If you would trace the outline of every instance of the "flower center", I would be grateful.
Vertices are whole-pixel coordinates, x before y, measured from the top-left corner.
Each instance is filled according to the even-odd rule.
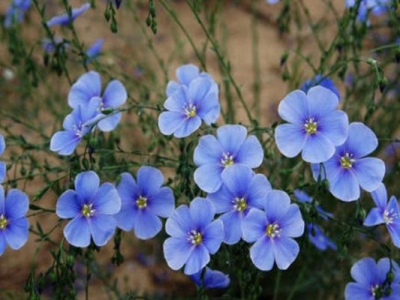
[[[4,214],[0,215],[0,230],[4,230],[7,226],[8,222],[4,215],[2,215]]]
[[[350,169],[355,161],[354,157],[353,159],[353,154],[349,153],[345,153],[345,155],[340,158],[340,162],[342,167],[346,169]]]
[[[316,133],[317,131],[317,122],[314,121],[314,118],[310,118],[305,122],[304,127],[307,133],[307,134],[312,135]]]
[[[275,238],[275,236],[280,236],[281,230],[278,224],[274,223],[272,224],[268,224],[267,228],[266,229],[266,235],[272,238]]]
[[[185,106],[184,111],[187,117],[190,118],[196,116],[196,106],[191,103],[188,104],[190,105]]]
[[[234,158],[232,154],[231,156],[229,152],[225,153],[223,153],[223,155],[221,159],[221,162],[224,167],[226,167],[230,166],[234,164]]]
[[[236,197],[232,202],[233,202],[233,208],[236,210],[240,212],[243,212],[247,207],[246,199],[244,197],[240,198]]]
[[[385,211],[383,213],[383,217],[384,221],[386,224],[390,224],[394,222],[392,221],[395,219],[397,219],[398,215],[399,214],[395,213],[393,209],[392,209],[389,211],[385,209]]]
[[[147,198],[142,196],[139,196],[136,201],[136,205],[137,205],[139,209],[143,209],[147,207]]]
[[[93,204],[84,204],[82,208],[82,214],[87,218],[88,218],[94,215],[95,209],[92,208]]]
[[[201,233],[200,233],[193,229],[193,230],[190,231],[189,234],[188,240],[194,245],[198,245],[202,243],[202,237]]]
[[[372,296],[376,299],[380,299],[382,295],[382,290],[380,286],[381,285],[375,284],[377,285],[372,285],[370,289]]]
[[[82,138],[84,134],[82,132],[82,124],[83,126],[82,122],[79,122],[78,125],[73,125],[73,130],[75,131],[75,135],[80,138]]]

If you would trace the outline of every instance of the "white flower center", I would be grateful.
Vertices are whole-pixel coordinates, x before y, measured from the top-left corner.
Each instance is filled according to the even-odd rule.
[[[227,153],[223,153],[221,160],[222,165],[225,167],[226,167],[230,166],[234,164],[234,159],[233,155],[231,155],[228,151]]]
[[[233,200],[232,201],[234,210],[237,210],[238,212],[242,212],[248,207],[246,201],[247,200],[243,197],[239,198],[240,197],[237,197]]]
[[[96,210],[92,208],[93,204],[84,204],[82,208],[82,214],[87,218],[89,218],[94,215],[95,211]]]
[[[352,168],[352,166],[355,161],[355,160],[352,153],[345,153],[345,155],[341,157],[340,156],[340,161],[342,168],[348,169]]]
[[[268,224],[268,225],[265,232],[266,232],[266,235],[272,238],[275,238],[276,236],[280,237],[281,230],[278,224],[274,223],[272,224]]]
[[[314,122],[314,118],[309,118],[304,124],[304,129],[306,130],[307,134],[312,135],[316,133],[317,132],[318,124],[315,120]]]
[[[398,214],[393,211],[395,210],[391,209],[389,212],[386,208],[385,211],[383,213],[383,218],[385,223],[388,224],[392,224],[394,220],[398,218]]]
[[[193,229],[187,234],[189,235],[188,240],[194,245],[198,245],[202,243],[202,237],[201,233]]]
[[[189,104],[184,107],[184,111],[187,117],[190,118],[196,116],[196,106],[194,105],[190,102]]]
[[[147,198],[142,196],[139,196],[136,201],[136,205],[137,205],[139,209],[143,209],[147,207]]]
[[[7,227],[8,221],[2,213],[0,216],[0,230],[4,230]]]

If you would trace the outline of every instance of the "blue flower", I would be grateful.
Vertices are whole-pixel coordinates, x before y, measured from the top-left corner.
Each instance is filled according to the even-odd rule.
[[[304,223],[298,205],[290,203],[290,198],[285,192],[277,190],[273,190],[268,193],[263,206],[264,211],[257,208],[252,208],[243,220],[242,225],[243,239],[247,242],[251,243],[255,242],[250,249],[250,257],[255,266],[262,271],[267,271],[272,269],[275,261],[278,268],[284,270],[288,268],[293,262],[299,253],[299,247],[296,241],[291,238],[301,236],[304,231]]]
[[[388,204],[388,198],[386,189],[384,185],[380,184],[378,188],[371,193],[373,199],[377,207],[372,209],[367,216],[364,221],[364,226],[374,226],[380,224],[385,224],[389,232],[393,242],[396,247],[400,248],[400,212],[398,203],[396,197],[394,196],[391,197]]]
[[[167,187],[161,187],[164,180],[162,173],[158,169],[147,166],[143,166],[138,170],[137,181],[128,173],[121,174],[121,180],[117,187],[122,203],[121,211],[115,215],[117,222],[117,226],[125,231],[129,231],[133,229],[136,236],[141,239],[148,239],[153,237],[161,230],[162,226],[159,216],[166,218],[170,216],[174,209],[174,197],[171,189]]]
[[[94,125],[96,122],[96,117],[99,116],[98,111],[98,103],[97,99],[91,99],[88,105],[79,105],[64,119],[63,126],[65,130],[57,132],[52,136],[50,143],[50,150],[53,151],[58,152],[59,155],[68,155],[72,154],[75,149],[80,142],[90,131],[94,129]]]
[[[322,229],[319,225],[313,223],[309,223],[307,226],[308,237],[311,243],[318,249],[323,251],[328,249],[329,248],[334,249],[332,250],[337,250],[337,246],[336,245],[330,238],[326,236]]]
[[[357,13],[357,20],[361,22],[367,21],[368,24],[370,20],[367,20],[368,13],[370,10],[373,15],[378,16],[382,14],[387,11],[392,0],[361,0],[360,3]],[[356,0],[347,0],[345,1],[346,7],[354,7],[356,4]]]
[[[400,272],[397,263],[388,259],[390,258],[382,258],[376,263],[374,259],[367,257],[356,262],[351,269],[351,275],[356,282],[351,282],[346,285],[345,292],[345,300],[352,300],[356,299],[365,300],[374,300],[378,299],[393,300],[398,300],[400,293]],[[390,284],[386,277],[391,270],[394,275],[394,280]]]
[[[306,80],[301,86],[300,89],[306,93],[307,93],[309,89],[315,86],[319,85],[324,87],[332,91],[338,98],[340,102],[341,95],[338,89],[335,85],[333,81],[329,78],[319,74],[316,75],[311,79]]]
[[[113,215],[119,212],[121,207],[121,200],[115,187],[110,183],[104,183],[99,186],[99,177],[94,171],[86,171],[77,175],[75,179],[75,190],[69,189],[62,194],[57,201],[56,210],[57,215],[61,218],[73,218],[64,229],[64,235],[67,241],[72,245],[78,247],[85,247],[89,246],[92,237],[95,245],[100,246],[105,245],[114,233],[116,226],[116,221]]]
[[[204,78],[208,79],[213,83],[211,88],[212,92],[218,95],[219,91],[218,86],[211,75],[205,72],[200,72],[199,68],[192,64],[185,64],[176,69],[176,76],[179,81],[170,80],[167,85],[166,92],[167,97],[169,97],[175,92],[179,90],[181,86],[186,86],[184,87],[189,88],[190,83],[195,79],[200,78]]]
[[[230,283],[230,280],[229,275],[227,275],[220,271],[210,269],[209,267],[205,267],[205,269],[201,270],[197,273],[192,275],[190,275],[190,277],[198,287],[202,287],[205,289],[209,289],[213,288],[222,289],[228,287]],[[203,272],[204,272],[204,278],[201,277]]]
[[[119,9],[122,2],[122,0],[115,0],[115,2],[117,9]]]
[[[310,203],[310,205],[313,201],[312,197],[310,196],[305,192],[301,190],[295,189],[294,191],[294,195],[298,201],[305,203]],[[320,205],[317,205],[316,208],[317,211],[319,216],[320,217],[325,220],[328,220],[328,218],[332,218],[333,216],[333,214],[324,210]]]
[[[26,11],[30,9],[31,4],[31,0],[13,0],[11,4],[7,9],[4,21],[4,26],[7,28],[11,27],[15,22],[22,22],[24,18]]]
[[[7,245],[12,249],[15,250],[19,249],[27,242],[29,233],[29,225],[26,216],[29,205],[29,200],[26,194],[17,189],[10,189],[5,197],[4,187],[0,185],[0,256],[3,254]]]
[[[194,162],[198,167],[194,174],[194,180],[199,187],[204,191],[210,193],[216,192],[222,186],[221,174],[232,165],[237,164],[247,165],[250,168],[255,168],[261,165],[264,155],[262,146],[256,137],[252,135],[247,138],[247,131],[245,127],[240,125],[225,125],[217,129],[216,138],[212,135],[206,135],[200,138],[199,143],[194,151]]]
[[[362,123],[356,122],[350,124],[349,128],[348,137],[344,144],[336,148],[335,153],[332,158],[322,164],[312,164],[313,179],[318,180],[318,178],[327,179],[329,183],[329,190],[335,197],[343,201],[352,201],[357,200],[360,196],[360,187],[370,193],[377,188],[382,181],[385,173],[385,165],[383,161],[377,158],[365,157],[376,149],[378,142],[376,137],[372,130]]]
[[[55,51],[58,47],[61,51],[65,51],[69,44],[68,42],[64,41],[64,39],[60,37],[54,37],[54,41],[49,38],[44,38],[42,41],[42,46],[45,52],[51,53]]]
[[[4,180],[6,175],[6,163],[4,161],[0,161],[0,182],[1,184]],[[4,151],[6,146],[4,137],[0,133],[0,156],[2,155]]]
[[[89,62],[94,59],[97,58],[100,53],[102,46],[104,42],[104,40],[102,39],[97,39],[96,41],[86,52],[87,58],[88,56],[87,62]]]
[[[186,77],[182,77],[186,80],[181,84],[172,88],[167,88],[167,99],[163,106],[168,110],[161,113],[158,120],[158,125],[162,134],[167,135],[173,134],[178,138],[187,137],[199,128],[203,120],[207,125],[211,125],[211,123],[215,123],[220,113],[220,106],[218,98],[218,89],[216,84],[210,76],[198,76],[193,79]]]
[[[48,27],[51,27],[57,25],[65,26],[71,23],[79,16],[85,12],[91,7],[90,3],[85,3],[79,8],[75,8],[71,9],[71,16],[68,12],[58,16],[56,16],[52,18],[46,23]]]
[[[241,226],[243,218],[246,216],[250,209],[254,207],[262,209],[265,198],[267,194],[271,189],[271,185],[265,176],[261,174],[255,175],[251,169],[243,165],[235,165],[225,170],[221,176],[223,184],[221,188],[215,193],[208,194],[207,198],[213,203],[217,213],[223,214],[218,218],[224,222],[224,242],[228,244],[234,244],[238,242],[242,236],[242,231]]]
[[[177,270],[185,265],[184,272],[187,276],[197,273],[209,263],[210,259],[210,255],[217,252],[222,242],[224,233],[223,224],[221,220],[214,220],[215,209],[211,202],[202,198],[196,198],[190,203],[190,207],[183,205],[179,206],[167,220],[166,225],[166,231],[171,237],[167,238],[163,245],[164,256],[170,268]]]
[[[315,163],[323,162],[332,157],[335,152],[335,147],[343,143],[347,139],[348,125],[348,118],[345,112],[336,109],[339,100],[337,96],[330,90],[321,86],[315,86],[309,90],[307,94],[300,90],[293,91],[284,98],[279,105],[278,110],[280,117],[290,123],[278,125],[275,130],[275,138],[279,151],[284,155],[288,157],[294,157],[302,151],[302,157],[306,162]]]
[[[80,105],[84,107],[93,99],[97,99],[98,107],[98,111],[101,116],[97,116],[100,120],[97,125],[100,130],[107,132],[113,130],[118,124],[122,115],[121,113],[114,113],[106,115],[102,114],[103,111],[109,113],[111,112],[123,104],[124,104],[127,98],[127,92],[122,83],[118,80],[113,80],[108,83],[102,95],[101,94],[101,81],[100,74],[94,71],[89,71],[78,78],[78,80],[74,83],[69,92],[68,99],[68,103],[70,107],[75,108]]]
[[[266,0],[267,3],[271,4],[275,4],[279,2],[281,0]]]

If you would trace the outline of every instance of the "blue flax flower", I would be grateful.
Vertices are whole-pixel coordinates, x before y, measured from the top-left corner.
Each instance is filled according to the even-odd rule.
[[[311,243],[318,249],[322,251],[326,250],[329,248],[334,249],[332,250],[337,250],[337,246],[336,245],[329,237],[325,235],[322,228],[318,225],[313,223],[308,223],[307,228],[308,237]]]
[[[279,2],[281,0],[267,0],[265,1],[269,4],[275,4]]]
[[[307,94],[300,90],[293,91],[284,98],[279,105],[278,110],[280,117],[290,123],[278,125],[275,130],[275,138],[279,151],[284,155],[288,157],[294,157],[301,152],[303,160],[312,163],[318,163],[323,162],[332,157],[335,152],[335,147],[343,143],[347,137],[348,127],[348,117],[343,111],[337,110],[339,98],[330,90],[321,86],[316,86],[308,90]]]
[[[0,182],[1,184],[4,180],[6,175],[6,163],[4,161],[0,161]],[[6,146],[4,137],[0,133],[0,156],[2,155],[4,151]]]
[[[290,204],[290,198],[284,191],[272,190],[268,194],[264,202],[264,211],[257,208],[252,208],[242,222],[243,239],[250,243],[256,242],[250,247],[250,257],[255,266],[262,271],[267,271],[272,269],[275,261],[279,269],[285,270],[293,263],[299,252],[299,246],[293,238],[301,236],[304,231],[304,223],[299,208],[296,204]]]
[[[102,46],[104,42],[104,40],[102,39],[97,39],[95,43],[92,45],[91,46],[86,52],[87,58],[88,56],[87,62],[89,62],[94,59],[98,57],[100,53]]]
[[[212,135],[206,135],[200,138],[199,143],[194,151],[194,162],[198,167],[194,174],[194,180],[199,187],[204,191],[210,193],[216,192],[222,186],[221,174],[229,167],[236,164],[246,165],[250,168],[255,168],[261,165],[264,155],[262,147],[257,138],[253,135],[247,137],[247,131],[245,127],[240,125],[225,125],[217,129],[216,137]]]
[[[335,85],[333,81],[329,78],[319,74],[316,75],[311,79],[306,80],[301,86],[300,89],[306,93],[307,93],[309,89],[315,86],[319,85],[324,87],[332,91],[338,97],[339,101],[341,97],[338,89]]]
[[[370,11],[373,15],[378,16],[386,12],[389,8],[389,6],[392,1],[393,0],[361,0],[358,8],[357,15],[357,20],[361,22],[367,21],[368,24],[370,20],[367,20],[368,12]],[[347,0],[345,1],[346,7],[354,7],[356,4],[356,0]]]
[[[101,81],[100,74],[94,71],[89,71],[78,78],[78,80],[74,83],[69,92],[68,99],[68,103],[70,107],[75,108],[80,105],[85,107],[91,101],[97,98],[99,116],[97,117],[101,120],[97,123],[99,130],[107,132],[113,130],[118,124],[122,115],[121,113],[113,113],[106,116],[103,112],[109,113],[125,103],[127,96],[127,92],[122,83],[118,80],[113,80],[109,82],[104,91],[101,95]]]
[[[221,177],[222,177],[223,186],[217,192],[208,194],[207,198],[213,203],[217,213],[223,213],[219,218],[224,224],[224,242],[228,244],[234,244],[238,242],[242,236],[241,224],[244,217],[246,216],[250,209],[254,207],[262,209],[265,198],[267,194],[271,189],[271,185],[265,176],[261,174],[255,174],[249,167],[242,165],[235,165],[225,170]]]
[[[357,299],[362,300],[374,300],[378,299],[393,300],[398,300],[400,293],[400,272],[397,263],[388,259],[390,258],[382,258],[376,263],[374,259],[367,257],[368,258],[363,258],[354,264],[351,269],[351,275],[356,282],[351,282],[346,285],[345,292],[345,300],[353,300]],[[387,276],[390,271],[395,275],[391,283],[387,280]]]
[[[134,230],[135,235],[141,239],[148,239],[153,237],[161,230],[162,226],[159,216],[166,218],[170,216],[174,209],[174,197],[171,188],[161,186],[164,180],[164,178],[160,170],[147,166],[143,166],[138,171],[136,180],[128,173],[121,174],[121,180],[117,187],[122,203],[121,211],[115,215],[118,227],[126,231]]]
[[[295,189],[294,191],[294,195],[298,201],[305,203],[309,203],[312,204],[313,200],[314,199],[305,192],[301,190]],[[324,210],[320,205],[317,205],[316,208],[317,211],[319,216],[320,217],[324,220],[328,220],[328,218],[332,218],[333,216],[333,214]]]
[[[208,125],[215,123],[220,113],[220,106],[218,98],[218,89],[213,79],[209,76],[198,76],[191,80],[185,77],[185,82],[175,87],[172,93],[171,88],[167,88],[167,99],[163,106],[168,110],[161,113],[158,120],[158,125],[162,134],[167,135],[174,134],[175,137],[180,138],[188,136],[198,129],[203,121]]]
[[[377,188],[382,181],[385,171],[385,164],[381,159],[369,157],[364,157],[376,149],[378,142],[376,137],[372,130],[362,123],[355,122],[350,124],[349,129],[348,137],[344,144],[336,148],[336,151],[332,158],[322,164],[313,164],[312,168],[314,179],[317,180],[318,178],[327,179],[329,183],[329,190],[335,197],[343,201],[352,201],[357,200],[360,196],[360,187],[370,193]]]
[[[98,102],[96,99],[92,99],[87,106],[78,105],[64,120],[63,125],[64,130],[55,133],[52,137],[50,143],[50,150],[53,151],[58,152],[59,155],[68,155],[72,154],[75,149],[80,142],[90,131],[94,129],[95,120],[98,115]]]
[[[364,221],[364,226],[374,226],[380,224],[385,224],[389,232],[393,242],[396,247],[400,248],[400,213],[398,203],[396,197],[392,196],[388,203],[388,198],[386,189],[384,185],[380,184],[378,188],[371,193],[373,199],[377,207],[372,209],[367,216]]]
[[[222,242],[224,233],[223,224],[221,220],[214,220],[215,209],[211,202],[202,198],[196,198],[190,203],[190,207],[183,205],[179,206],[167,220],[166,225],[166,231],[171,237],[166,239],[163,245],[164,256],[170,268],[177,270],[185,265],[184,272],[187,275],[192,275],[197,273],[209,263],[210,259],[210,255],[217,252]]]
[[[197,273],[190,276],[190,277],[198,287],[202,287],[205,289],[209,289],[213,288],[222,289],[228,287],[230,283],[230,280],[229,275],[227,275],[220,271],[210,269],[209,267],[205,267],[205,269],[201,270]],[[202,279],[202,276],[203,272],[204,274]]]
[[[0,255],[3,254],[7,245],[12,249],[16,250],[22,247],[27,242],[29,233],[29,225],[26,216],[29,205],[29,200],[26,194],[17,189],[13,189],[9,190],[5,198],[4,188],[0,185]]]
[[[104,183],[99,186],[99,177],[94,171],[86,171],[77,175],[75,179],[75,190],[69,189],[62,194],[57,201],[56,210],[57,215],[61,218],[73,218],[64,229],[64,235],[68,243],[76,247],[88,247],[92,238],[95,245],[100,246],[105,245],[114,233],[116,226],[116,221],[113,215],[119,212],[121,207],[121,200],[115,187],[110,183]]]
[[[11,27],[15,22],[19,22],[20,23],[23,21],[26,11],[28,11],[31,5],[31,0],[12,0],[12,2],[8,8],[6,12],[5,18],[4,21],[4,26],[7,28]]]
[[[48,27],[51,27],[57,25],[65,26],[71,23],[79,16],[85,12],[91,7],[90,3],[85,3],[80,7],[71,9],[71,15],[67,12],[61,15],[53,17],[46,23]]]

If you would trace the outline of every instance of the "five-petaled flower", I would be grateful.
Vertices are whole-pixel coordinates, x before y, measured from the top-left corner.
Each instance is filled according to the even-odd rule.
[[[86,171],[77,175],[75,179],[75,190],[69,189],[62,194],[57,201],[56,210],[57,215],[61,218],[73,218],[64,229],[64,236],[71,245],[78,247],[88,247],[92,238],[95,245],[100,246],[105,245],[114,233],[116,226],[116,221],[113,215],[119,212],[121,207],[121,200],[115,187],[110,183],[104,183],[99,186],[99,177],[94,171]]]
[[[382,258],[376,263],[374,259],[367,257],[356,262],[351,269],[351,275],[356,282],[351,282],[346,285],[345,292],[345,300],[353,300],[357,299],[362,300],[374,300],[378,299],[393,300],[398,300],[400,293],[400,271],[396,262],[388,260],[390,258]],[[388,275],[390,272],[393,276],[391,280],[388,280]]]
[[[27,242],[29,233],[29,224],[26,215],[29,205],[29,200],[26,194],[17,189],[10,189],[5,197],[4,189],[0,184],[0,255],[3,254],[7,245],[12,249],[16,250],[22,247]]]
[[[215,288],[222,289],[228,287],[230,283],[230,280],[229,275],[227,275],[222,272],[217,270],[213,270],[208,267],[205,267],[205,269],[203,269],[196,273],[197,274],[190,275],[190,277],[198,287],[203,287],[204,289],[208,289]]]
[[[264,155],[261,144],[257,138],[253,135],[247,137],[247,131],[245,127],[240,125],[224,125],[217,129],[216,137],[212,135],[206,135],[200,138],[199,143],[194,151],[194,162],[198,167],[194,174],[194,182],[204,191],[210,193],[216,192],[221,187],[222,183],[221,174],[229,167],[235,164],[242,164],[251,168],[255,168],[261,165]]]
[[[168,264],[173,270],[177,270],[185,265],[184,274],[191,275],[197,273],[209,263],[210,259],[210,255],[217,252],[222,242],[224,235],[223,223],[219,220],[214,220],[215,209],[212,203],[208,200],[201,198],[196,198],[190,203],[190,207],[183,205],[179,206],[167,220],[166,225],[166,231],[171,237],[167,238],[163,245],[164,255]]]
[[[242,165],[234,165],[223,172],[222,177],[223,186],[217,192],[208,194],[207,198],[213,203],[216,209],[216,213],[222,213],[219,219],[223,221],[225,234],[224,241],[227,244],[234,244],[238,242],[242,236],[242,231],[241,227],[243,218],[245,217],[251,208],[255,207],[261,209],[263,208],[263,203],[267,194],[271,190],[271,186],[267,178],[262,174],[255,174],[249,167]]]
[[[310,88],[307,94],[300,90],[293,91],[284,98],[279,104],[278,111],[281,118],[289,123],[278,125],[275,130],[275,141],[280,152],[287,157],[294,157],[301,152],[303,160],[312,163],[318,163],[323,162],[332,157],[335,152],[335,147],[343,143],[346,139],[348,131],[348,119],[347,114],[340,110],[336,110],[339,100],[337,96],[330,90],[321,86],[317,86]]]
[[[174,209],[174,197],[171,189],[167,187],[161,187],[164,178],[160,170],[147,166],[143,166],[138,170],[137,181],[128,173],[122,173],[120,182],[117,187],[122,203],[121,211],[115,215],[117,222],[117,226],[125,231],[129,231],[133,229],[136,236],[141,239],[148,239],[153,237],[161,230],[162,226],[159,216],[166,218],[170,216]]]
[[[345,143],[336,148],[336,151],[332,158],[322,164],[312,164],[313,175],[315,180],[319,178],[328,180],[330,192],[337,198],[343,201],[352,201],[357,200],[360,196],[360,187],[370,193],[377,188],[382,181],[385,173],[385,167],[384,163],[381,159],[370,157],[363,157],[374,151],[379,143],[373,131],[363,124],[358,122],[350,123],[348,137]]]
[[[298,205],[290,203],[290,198],[285,192],[277,190],[273,190],[268,193],[263,206],[264,211],[257,208],[252,208],[242,222],[243,239],[247,242],[251,243],[255,242],[250,249],[250,257],[255,266],[262,271],[267,271],[272,269],[275,261],[278,268],[284,270],[288,268],[293,262],[299,253],[299,246],[293,238],[301,236],[304,231],[304,223]]]
[[[220,113],[220,106],[218,98],[218,86],[210,75],[202,75],[195,66],[189,65],[178,68],[177,72],[180,83],[172,81],[168,84],[167,91],[167,99],[163,106],[168,110],[161,113],[158,120],[158,125],[161,132],[165,135],[173,134],[178,138],[187,137],[200,127],[202,120],[208,125],[215,123]]]
[[[102,95],[101,94],[101,81],[100,74],[94,71],[89,71],[78,78],[71,88],[68,95],[68,103],[70,107],[75,109],[79,106],[85,107],[92,101],[97,101],[98,117],[99,121],[97,125],[100,130],[107,132],[115,129],[122,116],[120,112],[116,113],[112,111],[124,104],[127,98],[127,92],[122,83],[118,80],[113,80],[108,83]]]
[[[77,8],[73,8],[70,12],[67,12],[61,15],[52,17],[47,23],[46,23],[48,27],[51,27],[57,25],[65,26],[71,23],[79,16],[85,12],[91,7],[90,3],[86,3],[81,6],[82,7]]]
[[[400,248],[400,212],[398,203],[396,197],[392,196],[388,203],[388,197],[387,192],[385,186],[381,183],[378,188],[371,193],[373,199],[377,207],[371,209],[364,221],[364,226],[374,226],[380,224],[385,224],[389,232],[392,239],[393,243],[396,247]]]

